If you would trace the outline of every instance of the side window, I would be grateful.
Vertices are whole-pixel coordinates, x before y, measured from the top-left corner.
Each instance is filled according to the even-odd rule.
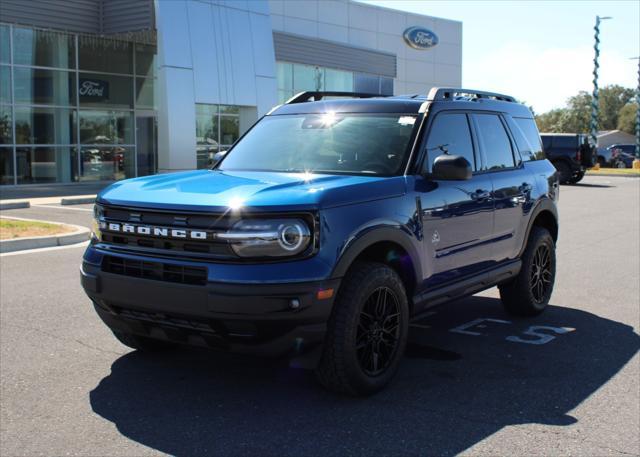
[[[486,157],[488,170],[495,170],[514,167],[515,163],[510,140],[499,116],[492,114],[475,114],[478,131],[479,140]]]
[[[507,117],[508,122],[516,143],[524,161],[542,160],[544,157],[541,140],[534,120],[529,118],[513,118]]]
[[[464,157],[470,162],[473,171],[477,169],[475,165],[473,144],[471,138],[470,129],[466,114],[460,113],[441,113],[437,115],[432,124],[426,146],[426,156],[423,168],[426,172],[431,173],[434,159],[446,152],[452,155],[459,155]]]

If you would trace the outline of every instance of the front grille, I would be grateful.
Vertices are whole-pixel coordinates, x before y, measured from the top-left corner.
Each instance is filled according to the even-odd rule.
[[[102,266],[102,271],[125,276],[192,285],[205,285],[207,281],[207,270],[203,267],[193,267],[169,264],[158,262],[144,261],[112,256],[104,256]]]
[[[218,214],[188,213],[120,207],[114,207],[106,205],[100,205],[101,218],[105,223],[132,224],[154,227],[161,227],[169,230],[173,229],[191,231],[196,230],[205,231],[209,234],[226,231],[238,220],[237,216],[233,217]],[[211,239],[182,239],[173,237],[144,235],[137,233],[115,232],[105,229],[101,233],[101,241],[121,249],[135,250],[152,254],[156,253],[171,254],[191,254],[195,258],[204,256],[222,260],[237,258],[227,242]]]

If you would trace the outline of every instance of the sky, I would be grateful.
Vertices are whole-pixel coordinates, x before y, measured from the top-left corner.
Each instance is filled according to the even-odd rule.
[[[461,21],[463,25],[463,50],[462,79],[464,87],[506,93],[532,106],[537,114],[565,106],[566,99],[581,90],[592,91],[594,27],[596,15],[613,17],[600,24],[600,67],[599,86],[614,84],[635,88],[638,84],[638,61],[629,58],[640,56],[640,0],[616,1],[462,1],[418,0],[360,0],[366,3],[422,14]]]

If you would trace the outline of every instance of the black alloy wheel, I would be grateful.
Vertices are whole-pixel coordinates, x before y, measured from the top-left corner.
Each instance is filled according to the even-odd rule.
[[[400,308],[398,299],[393,290],[387,287],[380,287],[373,291],[365,303],[361,312],[356,339],[356,348],[358,361],[362,370],[369,376],[376,376],[385,371],[393,359],[398,349],[398,343],[400,335]]]
[[[551,287],[553,278],[551,266],[551,253],[548,245],[542,243],[537,249],[534,254],[532,264],[530,279],[530,290],[535,302],[539,304],[544,302],[549,288]]]

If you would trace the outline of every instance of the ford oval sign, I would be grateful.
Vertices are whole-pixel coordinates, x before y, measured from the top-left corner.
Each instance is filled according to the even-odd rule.
[[[439,40],[435,33],[423,27],[414,26],[406,29],[403,35],[405,42],[412,48],[420,50],[425,50],[433,47],[437,45]]]

